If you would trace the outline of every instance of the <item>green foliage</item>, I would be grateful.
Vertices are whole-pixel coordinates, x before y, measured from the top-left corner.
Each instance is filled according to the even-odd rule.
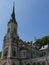
[[[43,46],[44,48],[44,44],[45,45],[49,44],[49,36],[45,36],[41,38],[36,40],[35,44],[41,47]]]
[[[42,46],[45,47],[43,46],[49,44],[49,36],[45,36],[39,39],[36,39],[36,40],[35,44],[34,42],[35,46],[39,46],[40,49]],[[30,44],[28,45],[32,45],[32,41],[26,43]]]
[[[32,45],[32,41],[28,42],[27,43],[27,44]]]

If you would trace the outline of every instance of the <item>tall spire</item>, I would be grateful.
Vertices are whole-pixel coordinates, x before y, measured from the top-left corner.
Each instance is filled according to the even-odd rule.
[[[14,1],[13,4],[13,11],[11,16],[14,21],[15,19],[15,10]]]
[[[15,17],[15,3],[13,1],[13,8],[10,21],[9,20],[8,24],[11,22],[13,22],[17,24]]]

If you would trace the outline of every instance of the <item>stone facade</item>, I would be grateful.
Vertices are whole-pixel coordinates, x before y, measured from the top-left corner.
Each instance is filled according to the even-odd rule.
[[[10,21],[8,22],[7,31],[6,35],[4,36],[3,45],[2,55],[0,61],[0,65],[48,65],[49,63],[49,54],[47,54],[47,48],[46,51],[44,49],[43,51],[40,50],[39,50],[35,48],[34,47],[27,44],[25,44],[27,43],[23,41],[19,38],[17,30],[18,29],[18,25],[15,18],[14,6],[13,5],[13,10]],[[45,51],[45,56],[44,54],[43,56],[42,53],[44,53],[44,52],[42,52]]]

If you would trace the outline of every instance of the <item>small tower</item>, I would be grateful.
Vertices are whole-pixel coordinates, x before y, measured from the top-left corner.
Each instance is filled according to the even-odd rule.
[[[13,11],[11,15],[10,21],[8,23],[7,32],[4,38],[3,45],[2,57],[1,58],[3,63],[1,64],[4,65],[17,65],[18,61],[17,59],[18,57],[18,51],[17,53],[18,49],[17,47],[18,43],[18,38],[17,29],[18,25],[15,18],[15,8],[13,4]]]

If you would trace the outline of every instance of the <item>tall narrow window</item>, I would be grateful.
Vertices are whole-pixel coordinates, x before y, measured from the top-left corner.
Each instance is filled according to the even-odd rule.
[[[16,56],[16,51],[14,47],[13,52],[13,56]]]
[[[8,54],[8,48],[6,48],[4,52],[4,56],[7,56]]]

